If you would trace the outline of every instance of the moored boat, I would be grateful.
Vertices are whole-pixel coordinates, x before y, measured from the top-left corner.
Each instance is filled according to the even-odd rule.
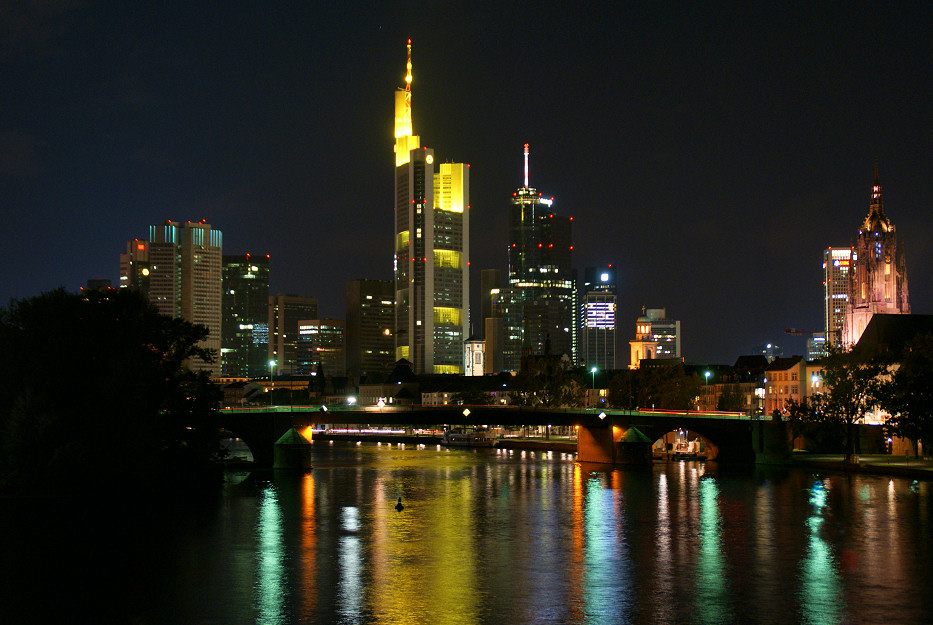
[[[441,443],[446,446],[473,447],[493,447],[496,443],[496,438],[494,433],[485,429],[456,429],[444,431]]]

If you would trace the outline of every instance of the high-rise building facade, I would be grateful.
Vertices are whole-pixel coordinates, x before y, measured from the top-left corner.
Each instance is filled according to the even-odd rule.
[[[279,294],[268,298],[268,321],[269,341],[266,361],[275,363],[269,367],[271,375],[299,375],[303,374],[298,362],[299,321],[318,318],[318,298],[295,295]]]
[[[899,248],[895,227],[884,213],[882,192],[876,164],[869,211],[858,233],[852,252],[849,274],[849,293],[843,328],[842,345],[846,347],[855,345],[874,314],[910,314],[904,252]]]
[[[829,352],[829,348],[825,332],[816,332],[806,339],[806,348],[807,360],[810,361],[816,360],[827,356]]]
[[[497,269],[484,269],[481,272],[481,319],[484,320],[496,316],[495,308],[501,295],[502,285],[501,272]],[[480,332],[485,332],[484,325]]]
[[[150,273],[149,252],[149,242],[138,239],[127,241],[126,252],[120,254],[120,267],[119,288],[132,287],[148,295],[149,291],[149,277]]]
[[[484,360],[485,364],[484,371],[490,373],[505,371],[517,371],[520,366],[521,329],[517,319],[510,319],[508,301],[511,291],[503,282],[501,272],[497,269],[484,269],[481,273],[481,325],[485,351]]]
[[[848,302],[849,284],[849,270],[852,253],[852,247],[829,247],[824,251],[823,266],[824,310],[825,340],[829,345],[837,347],[841,345],[843,325]]]
[[[221,366],[222,375],[226,377],[241,377],[254,378],[269,375],[268,351],[269,256],[244,255],[223,255],[223,292]]]
[[[616,271],[610,263],[603,266],[585,268],[580,298],[580,327],[581,340],[580,361],[588,370],[594,367],[603,370],[612,370],[616,368],[616,312],[617,306],[616,283]]]
[[[149,242],[134,240],[128,243],[126,253],[121,255],[121,287],[139,288],[148,294],[149,301],[163,314],[206,326],[209,332],[208,337],[198,345],[213,350],[215,362],[208,364],[196,359],[187,364],[193,369],[206,371],[213,376],[219,376],[222,327],[222,233],[205,222],[174,222],[169,220],[160,225],[150,225]]]
[[[657,342],[657,349],[656,358],[663,359],[682,359],[681,346],[681,320],[668,319],[666,315],[666,309],[647,309],[646,313],[651,321],[652,338]]]
[[[528,172],[529,146],[524,144],[525,170],[524,185],[513,193],[510,207],[509,250],[509,284],[520,307],[521,349],[535,355],[566,355],[576,359],[576,327],[574,323],[575,297],[572,268],[571,217],[558,216],[553,209],[553,198],[546,198],[534,188],[529,187]]]
[[[411,44],[409,40],[406,85],[395,93],[395,220],[394,263],[396,311],[395,328],[396,359],[404,358],[412,362],[415,373],[463,373],[463,344],[468,335],[469,317],[469,165],[462,163],[441,163],[435,166],[434,150],[420,146],[420,137],[413,133],[411,98]]]
[[[326,376],[341,377],[345,375],[345,357],[344,353],[345,337],[344,320],[326,319],[315,319],[313,320],[299,320],[296,362],[294,375],[313,375],[322,374]]]
[[[353,384],[359,383],[360,379],[371,374],[389,372],[394,362],[395,346],[392,331],[395,315],[394,286],[391,280],[371,280],[361,279],[347,282],[346,288],[346,371]]]

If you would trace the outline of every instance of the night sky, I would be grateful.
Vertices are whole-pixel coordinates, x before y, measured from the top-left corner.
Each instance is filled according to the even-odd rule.
[[[906,249],[912,312],[933,313],[931,239],[933,227],[933,57],[930,9],[849,3],[844,13],[806,3],[720,8],[720,3],[640,3],[622,8],[601,3],[446,2],[272,3],[234,1],[159,3],[35,1],[0,3],[0,303],[62,286],[74,291],[92,277],[118,278],[118,256],[131,238],[147,238],[150,223],[204,219],[224,232],[224,253],[271,254],[272,292],[318,296],[321,315],[343,318],[346,280],[392,276],[393,180],[393,91],[403,84],[406,39],[413,39],[413,112],[415,131],[440,160],[471,163],[472,325],[478,329],[479,270],[507,267],[508,200],[522,181],[522,145],[531,144],[531,185],[555,199],[555,212],[573,217],[574,264],[578,268],[609,261],[618,269],[622,366],[640,308],[664,308],[681,323],[687,362],[728,364],[767,340],[802,354],[803,338],[784,335],[784,328],[823,329],[821,264],[824,247],[849,245],[868,210],[875,159],[879,164],[886,210]]]

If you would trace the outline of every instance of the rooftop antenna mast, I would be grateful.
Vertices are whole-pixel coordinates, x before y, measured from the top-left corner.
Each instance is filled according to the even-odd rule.
[[[407,41],[407,53],[406,74],[405,78],[406,106],[408,115],[407,117],[408,121],[411,121],[411,87],[412,79],[411,40],[410,37]]]
[[[525,142],[524,147],[524,188],[528,188],[529,184],[529,144]]]
[[[406,82],[405,90],[409,92],[411,91],[412,73],[411,48],[412,50],[411,40],[410,37],[407,41],[407,53],[406,76],[405,80]]]

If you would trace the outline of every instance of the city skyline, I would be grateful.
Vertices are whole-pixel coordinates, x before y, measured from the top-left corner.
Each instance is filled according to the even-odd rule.
[[[699,7],[600,8],[588,16],[565,4],[476,7],[467,4],[375,3],[358,12],[351,7],[257,7],[244,3],[153,8],[65,2],[52,7],[27,2],[3,10],[10,35],[0,46],[0,77],[9,88],[0,97],[0,212],[7,225],[0,294],[3,304],[60,286],[75,290],[91,278],[118,279],[118,254],[153,223],[204,219],[224,233],[224,254],[270,254],[271,292],[318,297],[323,317],[340,317],[347,281],[392,278],[391,170],[385,157],[392,144],[392,90],[401,86],[405,40],[412,38],[418,133],[438,148],[438,159],[471,164],[471,327],[480,333],[479,271],[507,268],[508,209],[511,193],[522,184],[521,145],[532,145],[534,185],[558,199],[555,211],[574,218],[574,265],[577,270],[610,262],[618,269],[618,326],[623,346],[642,307],[663,308],[683,323],[683,353],[688,361],[730,364],[761,342],[785,344],[785,354],[804,354],[803,338],[784,334],[784,328],[823,329],[822,255],[827,248],[849,246],[868,212],[874,163],[878,161],[887,210],[905,250],[913,313],[933,313],[930,267],[933,137],[926,124],[930,47],[922,33],[931,11],[917,6],[889,12],[856,5],[843,14],[808,5],[798,10],[746,8],[726,13]]]

